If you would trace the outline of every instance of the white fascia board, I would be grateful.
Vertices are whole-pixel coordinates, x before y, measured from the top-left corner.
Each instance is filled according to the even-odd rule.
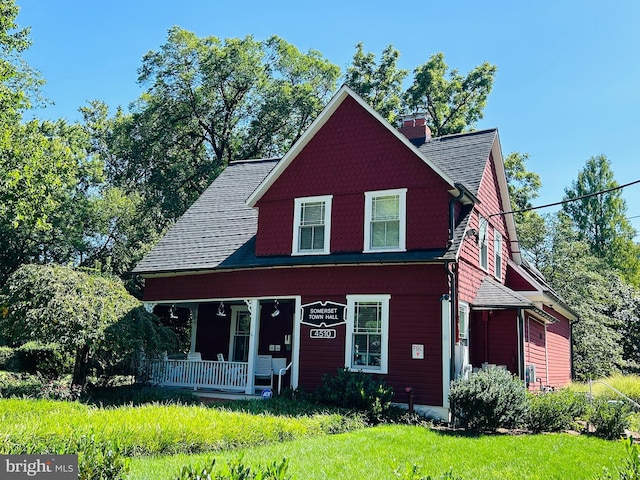
[[[423,154],[400,132],[370,106],[358,95],[346,85],[343,85],[299,139],[294,144],[256,189],[248,198],[246,202],[248,206],[253,208],[259,200],[279,177],[292,161],[331,117],[344,100],[345,98],[349,96],[356,100],[359,104],[399,139],[417,156],[426,164],[428,165],[451,186],[455,186],[453,180],[435,165]]]
[[[492,152],[495,166],[498,183],[500,190],[502,205],[502,212],[512,212],[508,190],[508,187],[501,148],[500,144],[498,131],[496,129],[496,134],[492,148]],[[515,225],[514,214],[504,215],[510,242],[509,248],[512,253],[512,257],[517,266],[522,263],[520,248]]]

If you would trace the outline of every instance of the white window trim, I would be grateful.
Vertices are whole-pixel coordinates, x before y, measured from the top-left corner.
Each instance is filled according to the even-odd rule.
[[[230,325],[229,346],[228,352],[226,357],[229,361],[233,358],[234,350],[234,343],[237,324],[239,313],[251,313],[248,307],[244,305],[231,305],[231,321]],[[249,331],[249,338],[251,335],[251,331]]]
[[[388,357],[389,335],[389,303],[391,296],[390,294],[377,294],[373,295],[347,295],[347,315],[345,349],[345,365],[347,369],[354,371],[360,371],[365,373],[384,374],[388,374]],[[365,366],[353,365],[353,334],[355,319],[355,304],[359,302],[381,302],[382,306],[381,313],[381,354],[380,369],[375,369]]]
[[[470,307],[467,302],[459,301],[458,322],[458,328],[459,330],[458,335],[460,340],[469,340]],[[465,331],[461,331],[461,323],[460,318],[464,315],[466,320]]]
[[[400,189],[396,189],[376,191],[365,192],[364,236],[364,253],[381,252],[397,252],[406,251],[406,199],[407,187]],[[371,222],[373,198],[381,196],[387,196],[390,195],[399,195],[399,246],[387,248],[371,248]]]
[[[488,272],[489,256],[489,225],[488,220],[481,215],[479,215],[478,234],[478,245],[479,265],[482,270]],[[483,223],[484,225],[484,233],[485,231],[484,240],[484,244],[487,251],[486,258],[486,265],[483,265],[482,258],[482,254],[483,246],[482,237]]]
[[[502,234],[498,230],[494,229],[494,241],[493,239],[494,247],[494,275],[497,280],[502,280],[502,262]]]
[[[294,201],[294,215],[293,228],[292,251],[292,255],[323,255],[330,254],[331,222],[332,201],[333,195],[326,195],[324,196],[317,196],[296,198]],[[304,203],[324,202],[325,206],[324,233],[324,245],[322,250],[299,250],[299,235],[301,216],[301,208]]]

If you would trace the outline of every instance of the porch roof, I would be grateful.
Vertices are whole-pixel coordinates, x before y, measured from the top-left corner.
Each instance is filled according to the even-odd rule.
[[[474,308],[478,310],[523,309],[530,310],[539,316],[551,323],[555,323],[559,320],[540,308],[531,300],[503,285],[487,275],[483,280],[476,296],[472,304]]]

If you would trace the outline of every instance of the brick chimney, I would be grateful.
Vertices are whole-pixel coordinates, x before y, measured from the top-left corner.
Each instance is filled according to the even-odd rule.
[[[427,124],[428,113],[420,112],[418,113],[402,115],[402,125],[398,130],[407,137],[414,145],[419,146],[421,145],[431,138],[431,131]]]

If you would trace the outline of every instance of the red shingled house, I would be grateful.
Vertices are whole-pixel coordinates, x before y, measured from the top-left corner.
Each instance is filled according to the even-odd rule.
[[[152,379],[158,384],[254,393],[260,385],[302,387],[309,392],[320,384],[322,376],[343,367],[378,375],[394,388],[396,403],[408,403],[407,386],[413,389],[415,407],[445,419],[448,415],[448,392],[451,379],[487,365],[501,365],[529,383],[531,388],[565,385],[571,378],[571,323],[577,317],[520,255],[515,229],[510,207],[497,129],[431,138],[423,118],[408,118],[398,131],[347,87],[342,87],[314,122],[283,158],[232,162],[133,271],[145,278],[144,301],[158,313],[177,315],[192,324],[191,352],[186,359],[169,358],[153,362]]]

